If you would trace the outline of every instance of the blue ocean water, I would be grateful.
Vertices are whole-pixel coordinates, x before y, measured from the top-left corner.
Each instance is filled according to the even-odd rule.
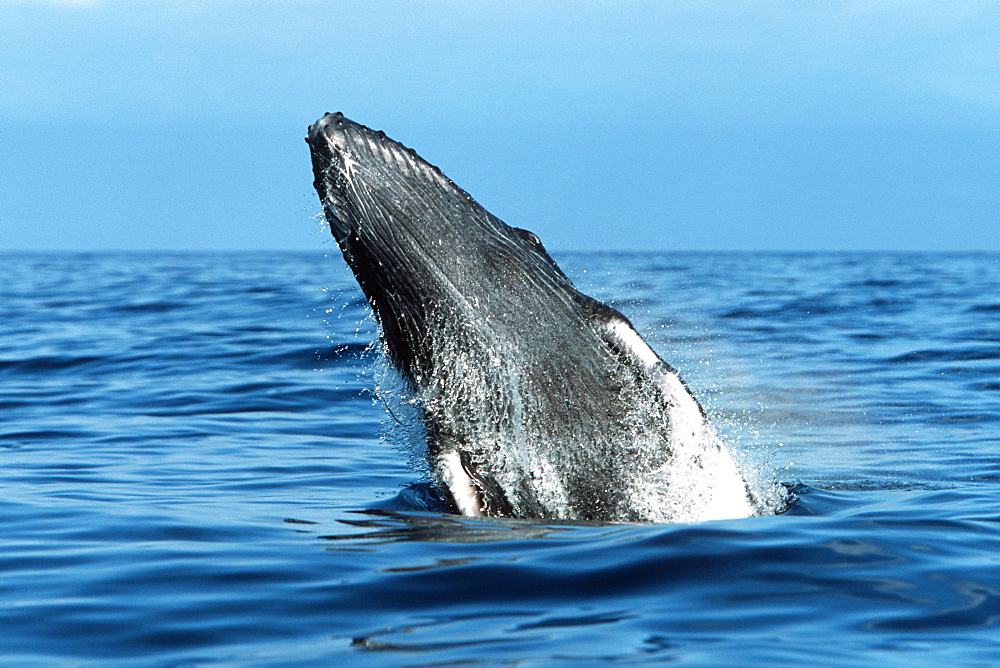
[[[406,453],[379,438],[386,415],[369,388],[377,359],[368,344],[377,333],[359,290],[337,253],[258,253],[0,254],[0,664],[363,664],[672,662],[703,664],[775,663],[1000,663],[1000,254],[788,254],[724,253],[566,254],[556,257],[581,288],[624,311],[659,352],[683,373],[746,468],[792,487],[796,502],[786,514],[692,525],[585,524],[473,519],[420,510],[419,476],[408,468]]]

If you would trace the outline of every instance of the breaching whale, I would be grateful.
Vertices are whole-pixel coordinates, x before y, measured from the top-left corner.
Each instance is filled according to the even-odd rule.
[[[307,130],[316,187],[329,228],[374,311],[387,357],[405,382],[409,402],[416,406],[426,432],[427,461],[435,479],[456,510],[464,514],[522,518],[670,522],[749,516],[756,512],[754,497],[731,456],[710,425],[703,410],[676,371],[650,348],[623,314],[577,290],[531,232],[506,225],[412,150],[338,113],[323,116]]]

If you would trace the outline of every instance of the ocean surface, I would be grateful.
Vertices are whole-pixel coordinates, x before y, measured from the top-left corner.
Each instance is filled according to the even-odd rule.
[[[380,362],[371,342],[378,333],[359,290],[338,253],[0,254],[0,665],[369,665],[646,663],[1000,664],[1000,254],[579,253],[555,256],[581,289],[623,310],[659,353],[680,370],[745,469],[757,480],[788,487],[792,507],[781,515],[684,525],[553,523],[465,518],[421,509],[427,495],[403,448],[384,439],[386,412],[370,389]]]

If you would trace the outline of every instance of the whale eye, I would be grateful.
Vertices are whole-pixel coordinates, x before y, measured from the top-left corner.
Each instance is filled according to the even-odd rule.
[[[566,276],[562,270],[548,254],[539,238],[531,231],[519,228],[511,227],[510,229],[514,235],[527,249],[535,254],[549,270],[562,280],[571,286],[573,284]]]
[[[511,228],[519,239],[527,243],[532,250],[539,251],[543,251],[543,247],[541,242],[537,235],[532,232],[531,231],[519,228]]]

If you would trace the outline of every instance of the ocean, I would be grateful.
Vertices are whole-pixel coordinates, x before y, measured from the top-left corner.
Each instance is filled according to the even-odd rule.
[[[389,417],[371,388],[380,370],[376,324],[337,250],[312,253],[0,253],[0,663],[7,665],[364,665],[674,663],[718,665],[764,663],[940,665],[1000,663],[1000,253],[562,253],[555,257],[582,290],[622,310],[654,348],[682,374],[751,479],[787,488],[791,507],[783,514],[694,524],[610,524],[465,518],[435,511],[404,447],[385,438]]]

